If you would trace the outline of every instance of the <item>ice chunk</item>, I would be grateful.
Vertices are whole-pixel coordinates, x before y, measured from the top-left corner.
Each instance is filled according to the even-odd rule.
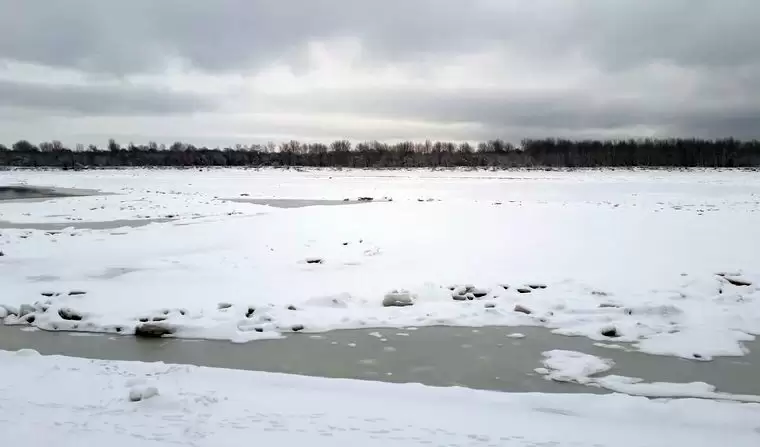
[[[545,359],[542,364],[549,370],[547,378],[552,380],[564,382],[574,382],[582,384],[587,384],[592,381],[591,376],[610,370],[615,365],[612,360],[574,351],[560,350],[552,350],[543,353]]]
[[[386,293],[381,304],[385,307],[401,307],[410,306],[414,304],[414,297],[409,291],[405,290],[393,290],[390,292]]]
[[[159,394],[158,389],[153,386],[133,386],[129,391],[128,397],[131,402],[136,402],[149,399]]]

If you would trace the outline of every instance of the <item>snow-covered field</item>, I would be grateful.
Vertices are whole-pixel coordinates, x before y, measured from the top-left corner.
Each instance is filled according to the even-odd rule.
[[[510,394],[455,388],[432,388],[414,384],[405,385],[305,377],[153,363],[98,361],[55,356],[43,357],[29,350],[15,353],[0,350],[0,366],[4,380],[0,381],[0,431],[7,442],[33,447],[106,445],[112,447],[147,445],[228,446],[249,442],[258,445],[361,446],[588,446],[635,447],[712,446],[755,447],[760,441],[760,405],[698,400],[657,400],[621,395]]]
[[[0,201],[0,221],[26,223],[90,222],[163,218],[171,221],[133,228],[41,230],[0,228],[0,311],[7,324],[22,323],[48,330],[101,331],[130,334],[142,325],[155,323],[178,336],[246,341],[277,337],[294,330],[323,331],[338,328],[444,325],[540,325],[565,335],[579,335],[652,353],[704,360],[721,355],[740,356],[760,329],[760,175],[749,171],[589,171],[561,172],[256,170],[207,169],[202,170],[32,171],[0,172],[0,185],[21,184],[96,189],[114,194],[38,201]],[[259,198],[340,200],[374,196],[372,203],[285,209],[227,200]],[[383,307],[384,300],[412,306]]]

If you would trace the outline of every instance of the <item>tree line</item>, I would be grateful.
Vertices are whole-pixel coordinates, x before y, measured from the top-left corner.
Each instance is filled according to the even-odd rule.
[[[124,147],[112,139],[105,148],[79,145],[72,149],[64,146],[60,141],[45,142],[35,145],[25,140],[18,141],[10,147],[0,144],[0,167],[56,167],[60,168],[119,167],[268,166],[277,167],[286,166],[373,168],[428,167],[434,168],[477,167],[507,168],[523,167],[760,167],[760,140],[742,141],[730,138],[714,140],[698,139],[675,139],[577,140],[547,138],[523,140],[518,146],[497,138],[476,144],[444,142],[401,142],[392,144],[375,141],[354,144],[346,140],[335,141],[330,144],[290,141],[279,144],[254,145],[219,148],[198,147],[191,144],[176,142],[167,147],[153,142],[143,145],[128,144]]]

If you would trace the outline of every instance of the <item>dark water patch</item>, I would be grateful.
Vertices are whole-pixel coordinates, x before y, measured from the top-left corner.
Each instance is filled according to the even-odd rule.
[[[172,221],[174,219],[162,218],[156,219],[122,219],[110,221],[86,221],[54,222],[50,223],[42,222],[20,222],[0,221],[0,229],[21,229],[51,231],[60,231],[68,228],[72,228],[76,230],[87,229],[95,230],[112,229],[127,227],[133,228],[145,226],[154,223],[163,223]]]
[[[267,199],[245,198],[234,198],[230,199],[226,199],[234,202],[247,203],[270,206],[278,208],[298,208],[314,206],[327,206],[348,205],[366,203],[371,203],[371,201],[361,200],[332,200],[310,199]]]
[[[120,267],[113,268],[109,268],[105,269],[103,273],[93,275],[89,275],[90,278],[97,279],[113,279],[131,273],[139,271],[143,269],[136,268]]]
[[[9,186],[0,186],[0,200],[44,199],[48,199],[66,197],[73,197],[95,195],[104,194],[96,190],[79,189],[71,188],[43,187],[21,185],[13,185]]]
[[[51,275],[34,275],[32,276],[27,276],[26,279],[33,282],[53,282],[57,281],[61,279],[59,276]]]
[[[512,392],[583,392],[604,393],[601,389],[548,381],[532,370],[541,366],[542,352],[554,349],[572,350],[613,359],[617,365],[608,373],[638,377],[650,382],[685,382],[702,381],[715,385],[722,392],[760,395],[760,355],[753,352],[742,358],[719,358],[711,362],[701,362],[598,347],[586,338],[553,335],[543,328],[514,328],[492,327],[484,328],[432,327],[415,330],[392,329],[342,330],[319,334],[290,334],[287,338],[238,344],[221,341],[166,339],[140,339],[129,336],[96,335],[92,336],[73,336],[67,333],[27,332],[15,327],[0,327],[0,349],[13,350],[29,347],[42,353],[115,360],[156,361],[238,369],[288,373],[325,377],[362,379],[392,382],[416,382],[434,386],[456,386]],[[526,338],[513,339],[506,336],[519,330]]]

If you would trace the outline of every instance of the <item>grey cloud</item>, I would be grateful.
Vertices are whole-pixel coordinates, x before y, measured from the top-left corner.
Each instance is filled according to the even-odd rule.
[[[52,2],[21,0],[0,0],[0,56],[45,64],[121,74],[162,69],[168,57],[180,57],[205,70],[237,70],[257,67],[276,60],[296,61],[309,40],[346,36],[360,39],[369,51],[368,62],[412,58],[421,54],[468,52],[490,44],[507,45],[542,59],[573,53],[583,54],[593,63],[612,68],[632,66],[659,59],[687,65],[738,65],[760,58],[760,48],[755,44],[760,36],[754,21],[760,14],[760,3],[754,0],[613,0],[597,1],[575,0],[474,0],[470,1],[392,0],[377,2],[338,0],[196,0],[132,0],[128,2],[107,0],[63,0]]]
[[[756,25],[756,19],[760,13],[760,3],[754,0],[731,0],[725,1],[695,0],[640,1],[630,0],[612,0],[591,2],[577,1],[577,20],[567,25],[576,29],[576,38],[570,40],[606,68],[623,68],[653,61],[669,61],[676,65],[687,66],[734,66],[760,61],[760,48],[756,43],[760,37],[760,32]]]
[[[62,0],[52,3],[22,0],[0,0],[4,14],[0,15],[0,56],[48,65],[74,67],[88,71],[102,71],[121,74],[162,69],[168,57],[178,57],[206,70],[235,70],[280,60],[297,58],[309,40],[336,37],[357,37],[363,40],[379,55],[391,57],[410,52],[445,50],[450,51],[481,39],[484,29],[498,30],[501,25],[498,19],[482,13],[477,1],[470,4],[429,0],[389,0],[382,2],[358,2],[339,0],[310,0],[290,1],[268,0],[133,0],[126,2],[107,0]]]
[[[760,138],[760,129],[754,124],[760,121],[760,95],[751,93],[741,102],[735,103],[716,97],[695,95],[687,98],[659,98],[649,95],[632,98],[609,96],[580,89],[546,92],[497,91],[477,89],[439,90],[433,89],[374,89],[365,91],[338,90],[324,91],[301,95],[297,98],[279,97],[262,102],[269,111],[292,112],[335,113],[391,119],[402,119],[446,123],[470,123],[482,126],[484,134],[490,138],[508,136],[500,133],[509,128],[510,136],[540,135],[545,136],[587,134],[622,134],[624,129],[637,127],[654,129],[661,136],[683,136]],[[760,91],[760,76],[758,82],[743,86],[749,92]],[[725,82],[717,79],[710,82]]]
[[[726,138],[731,137],[741,139],[760,139],[760,130],[757,125],[760,121],[760,106],[741,110],[733,110],[726,112],[700,113],[684,116],[679,116],[664,127],[660,134],[667,136],[676,136],[706,138]]]
[[[564,58],[575,57],[588,67],[600,71],[608,86],[585,85],[562,91],[508,92],[493,90],[376,89],[369,91],[318,91],[286,98],[264,98],[260,112],[327,113],[447,123],[473,123],[456,135],[477,138],[499,136],[605,135],[641,126],[663,135],[718,137],[731,135],[747,138],[760,137],[760,68],[760,29],[755,22],[760,13],[758,0],[396,0],[374,1],[326,0],[63,0],[0,0],[0,59],[23,61],[51,67],[74,68],[112,82],[113,76],[162,71],[173,57],[207,72],[251,72],[277,61],[302,66],[304,50],[310,41],[334,38],[356,38],[363,44],[362,68],[403,60],[418,70],[436,70],[426,62],[488,49],[503,49],[512,61],[525,58],[525,66],[512,69],[527,76],[538,66],[550,70]],[[102,115],[175,114],[216,110],[217,104],[209,97],[139,87],[126,83],[82,87],[0,82],[0,107],[47,110],[73,114]],[[656,62],[688,69],[699,79],[699,88],[685,97],[669,96],[667,92],[650,90],[641,68]],[[624,81],[630,95],[614,95],[615,81]],[[382,132],[391,138],[398,135],[389,129]],[[344,134],[362,138],[346,127]],[[282,130],[297,134],[296,127]]]
[[[430,51],[437,45],[451,45],[457,40],[468,41],[467,35],[452,38],[448,29],[453,17],[476,19],[476,9],[447,6],[431,0],[372,2],[354,2],[335,0],[274,1],[262,0],[206,0],[194,1],[172,0],[135,0],[127,2],[104,0],[62,0],[52,4],[22,0],[1,0],[2,10],[9,13],[0,15],[0,56],[54,66],[74,67],[88,71],[102,71],[121,74],[162,69],[168,57],[180,57],[201,68],[211,70],[234,70],[298,56],[308,40],[343,36],[364,37],[371,43],[386,42],[390,47]],[[443,27],[428,26],[427,22],[440,23]]]
[[[0,107],[19,109],[35,109],[70,114],[99,115],[182,114],[215,108],[214,102],[207,98],[191,94],[181,93],[158,89],[126,85],[91,86],[55,85],[5,81],[0,81]]]

